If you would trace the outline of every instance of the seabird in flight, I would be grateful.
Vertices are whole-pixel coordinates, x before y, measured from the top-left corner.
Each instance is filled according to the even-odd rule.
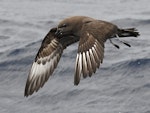
[[[84,79],[88,76],[90,76],[91,77],[94,72],[95,74],[97,67],[98,69],[100,65],[103,61],[104,55],[104,44],[108,38],[115,47],[119,48],[119,46],[113,43],[111,39],[114,38],[124,37],[128,37],[132,36],[135,37],[139,36],[139,35],[138,31],[134,28],[130,28],[124,29],[119,28],[115,25],[109,22],[104,21],[84,16],[74,16],[65,19],[60,22],[57,27],[51,29],[48,33],[43,40],[40,48],[36,56],[29,73],[26,84],[25,89],[24,96],[28,96],[33,94],[36,90],[36,92],[42,87],[52,74],[58,63],[65,48],[74,43],[79,41],[77,57],[76,58],[75,69],[74,80],[74,84],[77,85],[79,84],[82,75]],[[130,47],[131,46],[127,43],[121,40],[121,42]]]

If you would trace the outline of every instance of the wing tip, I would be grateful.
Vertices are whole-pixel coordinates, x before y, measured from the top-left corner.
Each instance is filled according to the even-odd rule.
[[[24,95],[24,97],[28,97],[30,95],[26,92],[28,92],[26,89],[28,88],[25,88]]]
[[[28,97],[30,95],[29,91],[30,93],[29,88],[29,84],[28,79],[25,87],[24,96],[24,97]]]
[[[79,75],[76,75],[75,73],[74,81],[74,85],[78,85],[80,83],[80,79]]]
[[[74,83],[75,87],[76,86],[78,85],[80,81],[79,80],[75,80]]]

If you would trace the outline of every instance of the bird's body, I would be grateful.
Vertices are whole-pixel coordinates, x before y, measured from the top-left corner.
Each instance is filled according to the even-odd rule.
[[[73,17],[67,18],[60,22],[56,28],[52,28],[49,32],[44,39],[33,63],[28,77],[25,89],[25,96],[31,95],[34,91],[38,91],[40,87],[42,87],[48,79],[50,75],[51,76],[59,61],[64,49],[70,45],[74,43],[79,41],[78,51],[76,59],[75,72],[74,80],[74,84],[77,85],[79,84],[81,75],[85,78],[88,76],[92,76],[92,74],[96,72],[96,70],[100,65],[103,61],[104,55],[104,44],[107,39],[110,39],[118,36],[121,37],[127,37],[132,36],[136,37],[140,34],[133,28],[127,29],[120,29],[115,25],[109,22],[94,19],[89,17],[81,16],[75,16]],[[117,47],[119,47],[120,46],[113,44]],[[128,45],[127,43],[124,44]]]

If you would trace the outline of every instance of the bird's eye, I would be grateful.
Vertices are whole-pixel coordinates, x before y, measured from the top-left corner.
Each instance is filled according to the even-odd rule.
[[[63,23],[62,27],[66,27],[68,25],[64,24]]]

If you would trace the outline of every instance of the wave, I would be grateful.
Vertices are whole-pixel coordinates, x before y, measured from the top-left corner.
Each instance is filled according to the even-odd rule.
[[[146,66],[149,66],[150,64],[150,59],[148,58],[140,58],[142,59],[138,59],[126,61],[121,62],[117,64],[116,63],[117,67],[122,67],[123,65],[123,68],[127,68],[127,67],[131,68],[135,68],[135,69],[144,67],[143,68]]]
[[[146,20],[140,19],[126,18],[122,19],[113,20],[112,22],[122,27],[125,27],[123,26],[128,27],[138,27],[139,26],[150,25],[150,19],[144,19]]]
[[[0,35],[0,40],[3,41],[1,40],[6,40],[10,38],[10,36],[2,35]]]
[[[124,61],[118,63],[112,64],[112,66],[107,68],[109,68],[109,69],[117,73],[117,72],[122,73],[124,73],[126,75],[135,74],[135,73],[139,75],[142,75],[142,72],[146,71],[145,72],[146,76],[148,73],[147,69],[148,71],[149,69],[150,63],[150,59],[148,58],[142,58],[140,59],[136,59],[132,60]]]
[[[21,29],[23,25],[24,28],[32,28],[30,27],[34,28],[38,28],[38,29],[43,27],[41,25],[37,23],[38,24],[35,24],[32,22],[33,23],[29,22],[23,21],[18,21],[6,19],[0,19],[0,25],[2,26],[6,26],[4,27],[8,26],[13,27],[14,26],[21,27]]]

